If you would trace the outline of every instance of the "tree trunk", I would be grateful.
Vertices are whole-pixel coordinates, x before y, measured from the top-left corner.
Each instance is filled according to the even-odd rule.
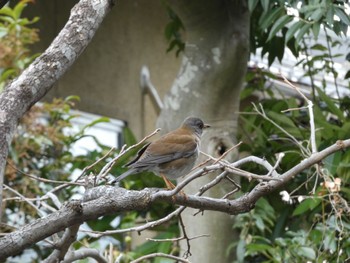
[[[198,0],[190,1],[170,0],[170,5],[180,18],[185,26],[186,36],[186,45],[180,70],[176,79],[169,93],[164,97],[164,107],[158,120],[158,127],[162,127],[167,131],[175,128],[189,115],[200,117],[213,127],[204,133],[202,139],[201,150],[213,156],[218,156],[235,144],[235,136],[237,129],[237,122],[239,103],[239,96],[246,70],[249,50],[249,14],[245,1],[202,1]],[[204,237],[191,240],[191,262],[231,262],[233,257],[227,255],[227,249],[230,243],[234,242],[237,237],[232,230],[232,217],[226,214],[206,211],[202,216],[201,212],[194,217],[196,210],[187,208],[183,214],[183,218],[189,237],[205,234],[209,233],[210,237]],[[208,191],[207,195],[213,197],[221,197],[233,188],[232,184],[223,181],[219,186]],[[213,179],[217,174],[210,174],[193,182],[184,191],[188,193],[197,192],[200,187]],[[231,153],[228,158],[233,159],[235,154]],[[184,241],[183,250],[187,249]]]

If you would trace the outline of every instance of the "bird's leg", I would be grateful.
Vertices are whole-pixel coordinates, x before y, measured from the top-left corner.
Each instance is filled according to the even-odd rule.
[[[167,179],[163,173],[160,173],[160,174],[164,181],[166,185],[168,190],[171,190],[175,188],[175,186],[172,182]]]
[[[163,173],[160,173],[160,174],[162,177],[164,181],[167,186],[168,190],[171,190],[175,188],[175,186],[171,181],[167,179]],[[182,194],[184,198],[187,199],[187,195],[185,194],[183,190],[180,191],[181,196]],[[172,198],[174,202],[176,201],[176,197],[174,196],[172,196]]]
[[[162,177],[166,185],[168,190],[171,190],[175,188],[175,186],[172,182],[167,179],[163,173],[160,173],[160,174]],[[174,202],[176,201],[176,197],[174,196],[172,196],[173,203]]]

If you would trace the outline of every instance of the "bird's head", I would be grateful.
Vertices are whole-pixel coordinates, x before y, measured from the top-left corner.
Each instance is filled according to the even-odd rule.
[[[194,117],[189,117],[185,119],[182,125],[183,128],[189,129],[196,133],[196,134],[200,136],[202,134],[203,130],[210,127],[210,125],[204,123],[200,118]]]

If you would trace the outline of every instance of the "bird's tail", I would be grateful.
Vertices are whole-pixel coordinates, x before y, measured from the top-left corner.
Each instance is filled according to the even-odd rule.
[[[116,178],[112,181],[109,183],[113,185],[119,182],[128,176],[136,172],[133,169],[129,169],[129,170],[122,174],[118,177]]]

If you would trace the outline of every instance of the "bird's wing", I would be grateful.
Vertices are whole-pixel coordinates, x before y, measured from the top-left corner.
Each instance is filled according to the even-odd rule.
[[[133,162],[129,167],[138,168],[147,167],[164,163],[175,160],[180,158],[184,158],[189,157],[196,153],[198,147],[196,138],[194,136],[185,134],[187,135],[167,136],[167,135],[152,143],[144,150],[142,154],[137,161]]]
[[[137,152],[137,153],[136,157],[132,160],[126,164],[125,163],[125,167],[129,167],[130,166],[134,163],[138,161],[142,155],[146,150],[151,143],[150,142],[146,144]]]

